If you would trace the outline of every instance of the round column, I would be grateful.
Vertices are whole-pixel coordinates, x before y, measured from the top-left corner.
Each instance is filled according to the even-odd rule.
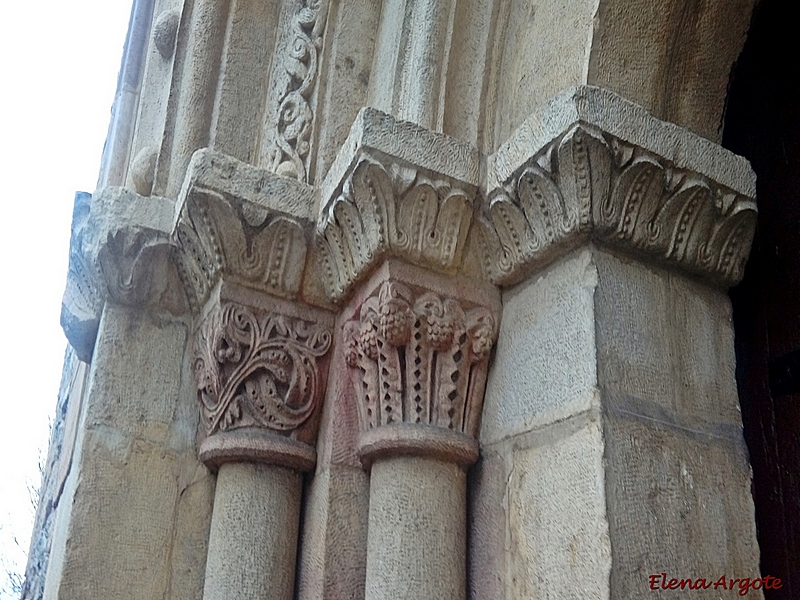
[[[324,369],[320,364],[330,347],[331,337],[329,326],[224,300],[207,312],[196,337],[194,368],[202,419],[206,434],[198,449],[199,459],[218,472],[207,557],[203,600],[294,600],[295,567],[302,495],[302,472],[314,469],[316,458],[314,443],[317,426],[316,412],[324,387]]]
[[[373,296],[365,300],[358,310],[358,319],[345,324],[346,359],[357,375],[354,381],[361,426],[359,442],[360,457],[365,468],[371,469],[365,600],[417,600],[425,597],[440,600],[464,600],[466,596],[466,469],[478,459],[480,449],[475,437],[482,401],[489,352],[496,333],[496,321],[490,309],[387,280]]]
[[[291,600],[293,596],[302,482],[301,474],[294,470],[274,465],[247,463],[226,463],[219,468],[210,533],[203,600]]]
[[[434,458],[415,456],[399,456],[380,460],[372,465],[371,476],[365,600],[436,598],[440,600],[461,600],[465,599],[466,513],[466,474],[461,466]]]

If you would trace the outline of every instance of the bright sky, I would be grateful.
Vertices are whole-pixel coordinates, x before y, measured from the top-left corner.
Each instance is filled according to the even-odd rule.
[[[15,597],[6,590],[6,570],[24,572],[33,519],[28,487],[38,488],[40,480],[38,462],[46,457],[50,420],[54,413],[66,340],[59,326],[60,302],[66,275],[71,209],[75,190],[94,191],[130,12],[131,0],[41,0],[4,3],[0,25],[0,179],[3,199],[0,211],[0,313],[2,393],[0,427],[0,600]]]

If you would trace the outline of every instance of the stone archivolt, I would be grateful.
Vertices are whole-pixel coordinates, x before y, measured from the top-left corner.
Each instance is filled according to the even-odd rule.
[[[322,32],[324,28],[327,0],[306,0],[292,17],[291,36],[286,54],[282,55],[278,73],[274,77],[283,84],[283,88],[277,95],[277,105],[273,116],[274,128],[272,143],[267,152],[267,160],[271,170],[279,175],[290,177],[305,182],[307,178],[308,158],[313,121],[313,112],[309,102],[315,86],[318,72],[319,52],[322,46]]]
[[[385,281],[375,294],[364,301],[359,310],[357,319],[347,322],[344,327],[345,360],[355,375],[354,384],[362,433],[362,454],[366,439],[395,436],[396,425],[428,426],[476,438],[479,423],[490,352],[497,334],[497,320],[490,309],[480,306],[466,308],[461,302],[430,292],[415,293],[403,283]]]
[[[319,404],[323,391],[324,376],[320,373],[318,360],[330,349],[332,334],[327,326],[268,312],[259,312],[238,304],[228,302],[210,311],[198,329],[193,367],[197,384],[197,394],[206,436],[248,427],[263,428],[274,434],[313,444],[315,431],[308,431],[311,417]]]
[[[526,164],[502,187],[490,195],[480,219],[483,231],[485,271],[492,282],[503,285],[516,283],[534,268],[550,260],[557,249],[572,246],[589,236],[607,244],[645,256],[660,263],[670,264],[725,285],[732,285],[741,279],[755,228],[756,208],[752,200],[686,169],[679,169],[654,154],[587,126],[579,124],[547,146]]]
[[[457,272],[461,264],[465,244],[472,219],[474,194],[445,178],[430,177],[418,169],[407,167],[396,161],[390,162],[388,167],[372,159],[362,159],[342,186],[342,192],[327,205],[318,224],[317,242],[328,292],[332,299],[341,300],[355,281],[360,279],[383,258],[390,255],[404,259],[411,263],[447,273]]]

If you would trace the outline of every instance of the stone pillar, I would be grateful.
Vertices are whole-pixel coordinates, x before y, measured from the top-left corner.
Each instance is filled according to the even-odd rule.
[[[188,20],[184,61],[181,68],[180,82],[176,91],[175,107],[171,115],[173,122],[168,125],[161,151],[155,177],[154,192],[176,198],[184,179],[187,167],[194,152],[209,145],[212,115],[215,98],[214,90],[218,82],[230,4],[230,0],[199,0],[190,5],[190,15],[181,17]]]
[[[213,479],[196,457],[195,436],[198,419],[192,398],[191,377],[184,352],[190,323],[186,320],[180,281],[169,259],[174,206],[167,198],[144,198],[124,189],[107,188],[92,198],[83,195],[76,204],[67,288],[62,307],[63,328],[80,359],[90,365],[81,397],[80,415],[75,415],[75,447],[61,474],[63,487],[59,492],[44,598],[56,598],[198,598],[202,589],[202,570],[214,491]]]
[[[361,463],[371,472],[365,586],[366,600],[435,598],[464,600],[466,592],[466,469],[479,458],[477,434],[490,351],[496,337],[500,308],[498,289],[471,276],[467,238],[473,215],[479,170],[467,145],[367,109],[358,116],[347,142],[322,187],[326,192],[318,239],[328,292],[334,299],[350,298],[340,316],[344,361],[350,371],[352,389],[344,396],[357,407],[360,432],[357,442]]]
[[[492,290],[472,287],[474,294],[465,294],[466,282],[443,278],[435,286],[431,274],[400,264],[389,264],[379,270],[368,288],[371,293],[357,308],[357,318],[345,324],[348,364],[352,369],[361,427],[359,445],[363,464],[371,469],[370,497],[365,599],[369,600],[430,597],[453,600],[466,598],[466,469],[478,459],[478,445],[475,436],[480,413],[489,354],[495,337],[499,306]]]
[[[431,130],[442,131],[445,78],[449,60],[455,2],[451,0],[384,0],[373,70],[375,80],[371,86],[370,100],[373,106],[394,115],[399,119],[409,121]]]
[[[463,600],[466,596],[466,474],[463,466],[446,461],[418,456],[398,456],[379,460],[372,466],[365,598],[372,600],[395,598],[407,599],[424,597],[427,593],[436,598]]]
[[[204,151],[195,154],[189,169],[176,231],[180,272],[196,322],[192,356],[202,427],[198,450],[199,458],[218,474],[210,533],[203,598],[207,600],[289,600],[293,599],[302,489],[302,474],[315,468],[319,406],[324,395],[333,322],[332,313],[309,305],[304,280],[309,222],[301,215],[311,207],[309,186],[255,168],[221,154]],[[276,209],[278,201],[290,203]]]
[[[245,599],[293,599],[294,577],[302,481],[300,473],[280,466],[240,462],[223,464],[219,470],[212,518],[203,598],[232,600]]]
[[[504,287],[504,311],[495,360],[487,387],[481,432],[482,458],[475,482],[471,568],[473,597],[643,598],[684,580],[680,593],[725,597],[718,581],[760,577],[749,473],[736,392],[730,306],[725,290],[741,278],[755,227],[754,176],[745,160],[681,128],[658,120],[616,95],[594,88],[579,88],[562,95],[490,159],[489,199],[482,219],[489,276]],[[704,590],[687,591],[687,580],[705,586]]]
[[[200,445],[199,456],[206,464],[219,468],[209,542],[204,600],[272,600],[293,598],[302,484],[301,472],[311,470],[315,463],[314,441],[317,409],[324,389],[324,372],[320,373],[319,359],[326,355],[331,343],[331,332],[327,324],[292,316],[291,306],[274,299],[261,299],[271,310],[254,309],[228,298],[237,295],[225,286],[200,325],[196,343],[195,374],[206,437]],[[253,295],[239,290],[239,295]]]

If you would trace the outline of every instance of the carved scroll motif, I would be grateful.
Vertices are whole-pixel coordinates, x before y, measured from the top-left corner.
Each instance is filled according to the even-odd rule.
[[[484,307],[465,308],[458,301],[429,292],[416,296],[407,286],[393,282],[385,282],[377,294],[367,299],[361,306],[358,319],[347,323],[344,327],[346,362],[357,374],[356,392],[362,431],[398,423],[431,425],[467,434],[474,437],[477,433],[490,352],[497,334],[497,323],[490,310]]]
[[[326,0],[304,0],[302,5],[292,18],[291,25],[292,32],[286,55],[282,57],[282,69],[275,77],[282,87],[277,94],[277,105],[271,120],[275,127],[267,154],[267,164],[274,173],[307,182],[308,156],[314,116],[310,101],[317,80],[319,53],[322,47],[322,33],[324,28]]]
[[[394,169],[389,171],[377,162],[362,160],[344,185],[342,193],[327,207],[318,227],[317,244],[324,267],[326,283],[330,296],[337,300],[342,298],[351,286],[382,258],[389,254],[403,258],[414,264],[427,266],[443,272],[454,272],[459,268],[473,213],[473,195],[445,180],[433,180],[413,169]]]
[[[579,125],[546,148],[526,165],[504,186],[492,194],[481,219],[484,243],[485,270],[492,281],[501,285],[517,282],[530,267],[548,261],[556,248],[577,243],[589,235],[601,241],[707,277],[729,286],[741,279],[755,228],[756,208],[752,200],[688,170],[676,168],[656,155],[625,143],[609,135]]]
[[[209,314],[201,324],[196,341],[194,370],[203,423],[207,435],[247,427],[265,428],[276,434],[296,439],[320,402],[323,386],[317,360],[326,354],[331,344],[331,330],[325,326],[271,313],[258,314],[249,308],[232,303],[227,303]]]

